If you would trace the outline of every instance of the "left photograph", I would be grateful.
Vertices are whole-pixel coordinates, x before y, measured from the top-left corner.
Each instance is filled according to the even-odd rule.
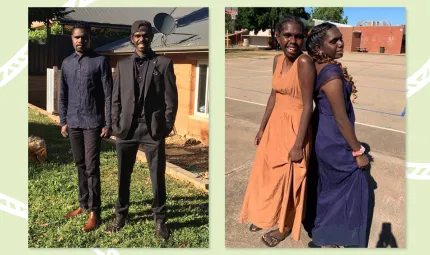
[[[209,248],[209,242],[209,56],[209,8],[194,8],[35,8],[29,7],[28,12],[28,211],[28,248],[141,248],[145,247],[192,248]]]

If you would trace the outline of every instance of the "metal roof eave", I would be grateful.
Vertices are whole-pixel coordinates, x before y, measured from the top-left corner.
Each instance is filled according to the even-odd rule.
[[[196,53],[200,52],[202,53],[209,52],[209,47],[207,46],[197,46],[193,47],[181,47],[157,48],[153,48],[152,50],[158,53],[192,53],[190,52]],[[119,50],[107,51],[99,51],[99,53],[102,53],[108,55],[126,55],[130,54],[134,52],[134,50],[127,49],[125,50],[117,49]]]
[[[128,29],[128,30],[132,27],[129,25],[115,24],[105,23],[91,22],[87,22],[90,26],[91,27],[111,28],[124,29]],[[77,23],[79,21],[71,20],[60,20],[57,22],[61,25],[73,25]]]

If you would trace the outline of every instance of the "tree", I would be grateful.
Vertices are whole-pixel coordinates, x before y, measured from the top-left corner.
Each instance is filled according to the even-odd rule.
[[[66,8],[29,8],[28,15],[29,15],[28,20],[28,28],[32,28],[31,27],[32,22],[43,22],[46,24],[44,25],[49,24],[50,20],[56,20],[63,17],[68,14],[75,11],[66,11]]]
[[[66,11],[66,8],[29,8],[28,13],[28,23],[29,33],[30,35],[32,21],[33,22],[37,21],[40,22],[44,22],[46,29],[46,41],[49,42],[50,33],[50,22],[52,21],[56,21],[60,18],[74,11]],[[50,51],[48,51],[47,58],[48,63],[50,63],[51,57]]]
[[[46,30],[46,35],[49,36],[50,32],[50,22],[56,20],[57,20],[74,11],[66,11],[66,8],[29,8],[28,13],[28,28],[31,29],[31,24],[34,22],[42,22],[45,24]]]
[[[37,29],[34,30],[28,29],[28,40],[34,43],[46,43],[47,39],[47,36],[46,31]],[[58,35],[62,34],[62,27],[57,23],[59,22],[54,22],[51,26],[51,34],[54,35]]]
[[[344,14],[343,7],[314,7],[316,8],[311,8],[311,18],[334,22],[343,24],[347,24],[348,22],[348,16],[343,17]]]
[[[236,18],[236,29],[246,28],[248,30],[257,32],[260,30],[264,31],[267,29],[271,29],[271,44],[273,48],[276,44],[274,38],[276,26],[280,20],[289,15],[297,16],[306,20],[311,16],[307,13],[303,7],[297,8],[282,8],[278,7],[266,8],[255,8],[247,7],[245,8],[238,8],[238,14]]]
[[[229,34],[234,33],[235,29],[235,20],[231,19],[231,15],[226,13],[225,16],[225,31],[228,31]]]

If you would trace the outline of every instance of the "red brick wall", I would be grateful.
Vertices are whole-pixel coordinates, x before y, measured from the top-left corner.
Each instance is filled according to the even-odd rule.
[[[361,31],[361,42],[360,47],[365,48],[369,52],[379,52],[381,46],[385,48],[385,53],[392,54],[400,54],[401,52],[403,35],[404,33],[404,26],[368,26],[366,27],[354,27],[354,31],[355,30]]]
[[[165,56],[173,60],[174,64],[175,74],[177,79],[177,83],[179,98],[179,104],[176,122],[175,125],[176,131],[181,134],[186,134],[199,139],[204,143],[208,144],[209,122],[208,118],[194,116],[195,95],[196,83],[196,69],[198,61],[208,61],[208,53],[193,53],[191,54],[169,54]]]
[[[344,50],[345,52],[349,52],[353,51],[353,44],[352,46],[353,38],[353,27],[338,27],[340,31],[342,34],[343,39],[344,43]]]
[[[178,103],[178,109],[176,121],[175,126],[177,132],[183,134],[188,134],[188,124],[189,120],[188,119],[189,115],[193,114],[194,100],[194,92],[195,70],[196,60],[188,60],[186,61],[179,56],[171,59],[175,62],[174,66],[179,96]]]
[[[178,92],[178,110],[175,127],[177,133],[189,135],[198,139],[207,144],[208,142],[209,119],[207,118],[194,116],[194,110],[196,79],[196,70],[197,62],[200,60],[208,61],[208,53],[185,53],[187,54],[172,53],[164,55],[174,61],[174,67]],[[116,67],[117,60],[128,57],[128,55],[120,55],[114,56],[110,55],[110,63],[112,67]]]
[[[356,33],[358,32],[354,33],[353,32],[352,39],[351,51],[356,51],[354,50],[358,47],[360,47],[361,41],[361,33]]]

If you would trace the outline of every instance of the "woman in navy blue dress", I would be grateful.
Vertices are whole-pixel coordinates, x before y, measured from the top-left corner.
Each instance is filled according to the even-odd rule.
[[[354,130],[355,115],[351,99],[351,94],[355,100],[357,91],[351,77],[336,59],[342,58],[344,45],[341,33],[337,27],[330,23],[324,23],[312,28],[306,44],[308,53],[313,59],[316,65],[317,75],[314,97],[316,105],[315,112],[317,122],[312,125],[317,125],[315,137],[315,152],[317,163],[318,178],[317,202],[316,207],[316,217],[312,231],[312,239],[316,245],[324,247],[366,247],[366,235],[369,193],[367,180],[364,171],[370,162],[364,148],[358,140]]]

